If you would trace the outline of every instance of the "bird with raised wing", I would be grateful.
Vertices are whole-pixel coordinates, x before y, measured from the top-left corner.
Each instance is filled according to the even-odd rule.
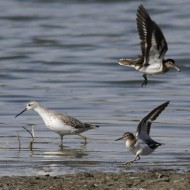
[[[127,166],[128,166],[132,163],[138,160],[140,160],[140,156],[143,155],[148,155],[150,154],[160,146],[162,145],[162,144],[153,140],[150,136],[150,130],[152,122],[152,121],[156,120],[156,119],[164,109],[168,106],[169,102],[170,101],[167,101],[154,109],[140,121],[137,127],[136,135],[132,134],[134,133],[127,132],[123,134],[123,136],[115,140],[116,141],[123,139],[126,141],[126,146],[129,150],[131,152],[134,154],[135,154],[135,158],[132,160],[125,163],[123,163]]]
[[[59,113],[49,110],[37,102],[35,101],[32,101],[28,102],[25,109],[21,112],[14,117],[16,117],[20,115],[24,112],[28,110],[33,110],[37,112],[40,115],[44,122],[47,128],[59,134],[61,138],[61,147],[63,144],[63,136],[66,135],[77,135],[84,139],[85,144],[87,143],[87,139],[86,137],[81,135],[80,133],[85,132],[85,131],[99,127],[98,125],[92,125],[87,123],[83,123],[80,121],[70,116],[63,114]]]
[[[138,71],[143,73],[144,80],[142,84],[146,86],[148,82],[147,76],[155,75],[164,73],[168,72],[170,68],[174,68],[178,71],[180,71],[180,69],[175,65],[175,61],[172,59],[164,59],[165,53],[167,52],[168,48],[166,40],[160,28],[151,18],[146,10],[143,6],[144,5],[140,5],[137,11],[137,16],[136,20],[137,22],[137,27],[140,38],[141,49],[142,55],[137,57],[136,59],[119,59],[118,63],[121,65],[126,66],[133,67]]]

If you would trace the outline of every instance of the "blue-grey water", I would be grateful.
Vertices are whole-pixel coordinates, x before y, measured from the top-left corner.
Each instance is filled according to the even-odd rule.
[[[0,143],[0,175],[32,175],[47,174],[54,175],[90,171],[106,171],[110,172],[146,170],[153,169],[174,169],[178,171],[186,171],[190,169],[190,100],[190,23],[190,4],[188,0],[176,1],[172,0],[148,1],[78,0],[72,1],[62,0],[0,0],[0,7]],[[165,57],[175,59],[182,72],[177,72],[173,70],[166,74],[149,78],[149,84],[145,87],[140,86],[143,80],[142,75],[131,68],[119,66],[116,61],[120,58],[134,58],[140,53],[139,38],[136,27],[136,10],[142,2],[152,17],[161,27],[168,43],[169,49]],[[100,125],[100,128],[83,133],[88,139],[88,143],[85,147],[81,138],[77,136],[65,136],[64,141],[64,149],[59,148],[60,140],[57,134],[47,129],[39,116],[34,111],[29,111],[15,119],[14,116],[24,109],[25,105],[28,100],[35,100],[39,101],[48,108],[73,116],[82,121]],[[121,163],[130,160],[135,157],[125,147],[124,141],[113,141],[127,131],[135,132],[138,121],[154,108],[168,100],[172,101],[152,126],[151,131],[152,139],[165,144],[157,149],[154,153],[148,156],[141,157],[142,159],[127,169],[120,166]],[[33,125],[35,129],[35,141],[33,145],[33,151],[29,150],[30,135],[23,127],[31,130]],[[17,135],[19,135],[20,143],[20,149]]]

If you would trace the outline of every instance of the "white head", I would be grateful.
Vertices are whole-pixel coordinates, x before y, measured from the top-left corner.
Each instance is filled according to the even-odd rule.
[[[22,114],[23,113],[28,110],[33,110],[39,106],[39,103],[35,101],[29,101],[27,104],[25,109],[15,116],[16,117]]]
[[[27,103],[26,108],[28,110],[32,110],[39,106],[39,103],[35,101],[31,101]]]

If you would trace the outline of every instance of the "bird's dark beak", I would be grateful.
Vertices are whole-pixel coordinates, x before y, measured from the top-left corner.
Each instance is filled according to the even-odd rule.
[[[116,141],[121,140],[125,137],[121,137],[115,140]]]
[[[27,111],[27,108],[25,108],[25,109],[15,116],[15,119],[17,117],[26,111]]]

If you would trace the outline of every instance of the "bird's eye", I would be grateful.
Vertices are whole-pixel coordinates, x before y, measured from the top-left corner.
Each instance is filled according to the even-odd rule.
[[[32,104],[28,104],[29,108],[31,105]]]

